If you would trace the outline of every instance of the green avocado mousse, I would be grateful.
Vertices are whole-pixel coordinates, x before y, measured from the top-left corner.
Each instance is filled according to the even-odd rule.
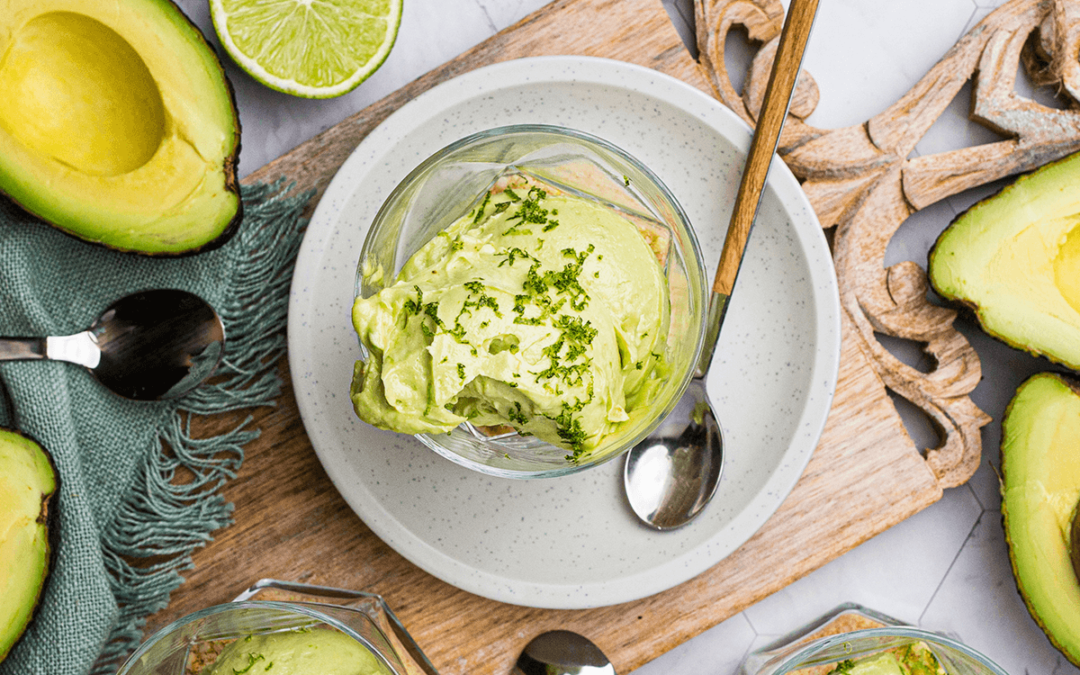
[[[352,313],[354,327],[369,356],[356,364],[350,394],[359,418],[380,428],[410,434],[447,432],[467,421],[478,427],[507,427],[569,450],[575,462],[597,449],[620,427],[650,414],[650,405],[667,375],[664,356],[669,322],[668,283],[659,257],[650,244],[649,232],[603,204],[516,177],[499,183],[469,212],[425,244],[406,263],[394,283],[369,297],[356,299]]]
[[[221,653],[200,675],[258,675],[264,673],[282,675],[392,675],[372,652],[348,635],[332,629],[311,629],[254,635],[232,642]]]
[[[949,675],[925,641],[916,643],[890,649],[877,654],[853,660],[841,661],[825,675]]]

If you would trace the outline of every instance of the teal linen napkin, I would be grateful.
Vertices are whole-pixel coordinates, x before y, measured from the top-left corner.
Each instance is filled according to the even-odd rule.
[[[178,288],[197,293],[215,307],[225,323],[227,342],[219,382],[201,387],[179,401],[147,403],[123,400],[100,386],[85,369],[70,364],[46,362],[0,363],[0,424],[31,434],[52,454],[61,478],[56,508],[60,527],[56,563],[28,632],[0,666],[0,675],[77,675],[114,672],[120,658],[139,644],[145,617],[167,605],[169,593],[181,583],[193,550],[209,541],[214,530],[229,524],[232,507],[216,492],[241,466],[244,444],[257,436],[249,421],[215,438],[192,438],[188,417],[272,404],[281,387],[275,367],[284,350],[284,329],[291,269],[300,243],[301,214],[310,194],[288,196],[281,183],[243,188],[244,222],[234,237],[220,249],[185,258],[157,259],[115,252],[79,241],[39,222],[0,198],[0,336],[67,335],[85,330],[111,302],[129,293],[150,288]]]

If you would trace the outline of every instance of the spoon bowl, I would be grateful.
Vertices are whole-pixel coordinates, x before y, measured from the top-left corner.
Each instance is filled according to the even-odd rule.
[[[592,641],[577,633],[565,630],[556,630],[543,633],[532,639],[523,650],[516,663],[511,675],[616,675],[616,670],[605,655]]]
[[[714,495],[720,480],[723,463],[723,432],[715,417],[705,387],[704,378],[695,377],[674,410],[648,439],[630,453],[624,466],[624,480],[627,498],[634,513],[644,522],[659,530],[668,530],[680,527],[696,517]]]
[[[85,366],[99,382],[120,396],[135,400],[161,400],[181,397],[209,378],[215,371],[223,356],[225,336],[221,319],[210,305],[192,293],[171,288],[138,292],[120,299],[108,307],[87,331],[73,335],[43,338],[0,338],[0,360],[59,360]]]

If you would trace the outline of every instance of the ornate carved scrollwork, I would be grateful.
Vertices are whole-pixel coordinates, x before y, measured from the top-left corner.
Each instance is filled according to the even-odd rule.
[[[780,154],[801,182],[824,228],[836,227],[833,248],[843,309],[855,328],[846,339],[856,339],[885,386],[925,411],[942,432],[942,444],[927,451],[926,460],[944,488],[964,483],[978,467],[981,451],[980,428],[991,420],[968,396],[982,377],[978,355],[953,325],[957,312],[931,304],[927,297],[928,284],[925,272],[911,261],[884,267],[885,249],[898,228],[914,212],[961,191],[1056,160],[1080,148],[1080,5],[1066,0],[1011,0],[993,12],[962,37],[910,91],[881,113],[860,125],[830,130],[814,128],[803,120],[814,111],[820,93],[810,74],[803,71],[780,143]],[[697,41],[703,66],[718,97],[748,123],[755,124],[784,18],[779,0],[696,0]],[[974,77],[971,118],[1006,137],[998,142],[931,155],[908,158],[915,146],[966,83]],[[760,42],[740,96],[730,81],[724,58],[726,40],[734,25],[744,26],[751,40]],[[927,374],[903,363],[883,348],[873,333],[877,332],[922,343],[936,366]],[[1035,84],[1053,87],[1072,100],[1068,111],[1049,107],[1018,95],[1013,88],[1020,61]]]

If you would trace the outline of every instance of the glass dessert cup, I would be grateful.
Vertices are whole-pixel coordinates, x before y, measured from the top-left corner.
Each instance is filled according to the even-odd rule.
[[[750,654],[740,668],[739,675],[831,675],[840,664],[849,661],[854,663],[885,651],[922,644],[926,646],[948,675],[1008,675],[1002,668],[983,655],[950,637],[906,624],[855,604],[844,604],[809,624]]]
[[[375,594],[264,579],[252,586],[231,603],[211,607],[186,616],[163,628],[146,640],[123,664],[116,675],[200,675],[231,643],[254,636],[268,636],[299,631],[334,631],[345,635],[373,657],[380,675],[438,675],[436,670],[381,597]]]
[[[539,478],[571,474],[616,458],[647,436],[669,413],[688,385],[704,338],[707,296],[703,262],[697,239],[682,208],[660,179],[636,159],[606,141],[576,130],[544,125],[519,125],[491,129],[463,138],[426,159],[395,188],[378,212],[362,248],[357,270],[355,295],[366,299],[393,284],[406,261],[424,245],[473,208],[499,180],[524,180],[598,203],[632,221],[660,253],[669,297],[670,319],[663,357],[666,376],[643,414],[634,415],[593,450],[576,460],[568,458],[568,450],[529,436],[520,436],[510,427],[477,427],[467,422],[445,434],[417,434],[423,444],[449,460],[484,474],[513,478]],[[370,356],[361,343],[362,359]]]

